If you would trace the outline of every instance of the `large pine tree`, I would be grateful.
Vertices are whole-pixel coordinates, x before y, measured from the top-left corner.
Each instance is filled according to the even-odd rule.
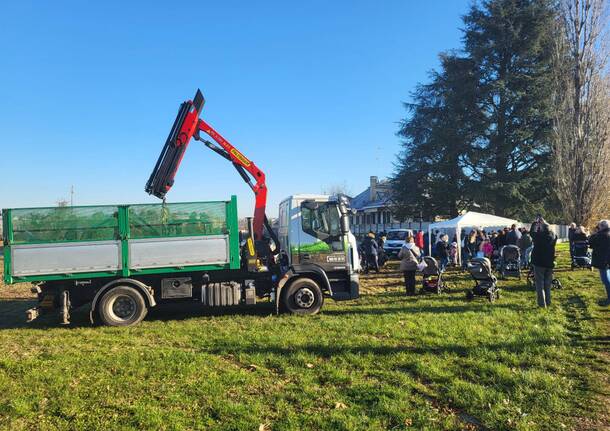
[[[552,103],[552,63],[553,27],[555,16],[551,1],[545,0],[486,0],[479,4],[475,4],[464,18],[464,50],[476,65],[479,83],[478,88],[477,103],[485,117],[480,129],[484,131],[472,144],[478,149],[478,157],[471,159],[471,167],[481,181],[473,198],[482,207],[504,216],[525,217],[542,210],[551,195],[551,176],[548,171],[549,163]]]
[[[482,124],[475,103],[476,82],[474,65],[470,60],[447,54],[441,54],[441,72],[431,74],[431,83],[424,85],[419,85],[412,95],[413,102],[405,104],[411,115],[401,123],[401,128],[398,134],[403,138],[404,151],[399,160],[394,181],[394,194],[398,216],[401,218],[422,216],[428,218],[437,215],[455,216],[470,203],[468,198],[469,180],[464,171],[464,159],[469,152],[469,145],[474,136],[472,125]]]
[[[441,71],[431,74],[431,83],[418,86],[412,95],[413,102],[406,105],[409,115],[401,124],[399,134],[403,139],[404,149],[399,158],[394,179],[398,216],[419,215],[420,210],[424,216],[444,215],[453,216],[462,209],[477,209],[524,219],[544,210],[553,197],[549,168],[552,97],[552,30],[555,14],[551,0],[484,0],[474,4],[464,19],[464,47],[461,55],[441,55]]]

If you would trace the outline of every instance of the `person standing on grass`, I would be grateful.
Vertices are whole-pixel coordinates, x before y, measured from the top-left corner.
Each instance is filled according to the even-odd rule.
[[[592,266],[599,270],[601,280],[606,290],[607,299],[601,302],[600,305],[606,306],[610,305],[610,220],[601,220],[597,227],[597,231],[589,239],[589,244],[593,251],[592,256]]]
[[[368,273],[371,268],[375,270],[379,274],[378,251],[379,247],[375,239],[375,232],[370,231],[367,235],[363,241],[362,247],[366,257],[366,263],[365,273]]]
[[[417,269],[418,260],[421,256],[421,251],[414,242],[414,238],[412,235],[408,235],[398,255],[400,262],[400,269],[403,273],[404,277],[406,292],[406,296],[413,296],[417,293],[415,289],[416,283],[415,277]]]
[[[448,235],[443,233],[440,238],[436,245],[436,253],[440,261],[440,266],[441,272],[445,270],[448,264],[449,260],[449,250]]]
[[[543,218],[539,216],[536,221],[532,224],[530,232],[533,242],[533,249],[531,255],[531,263],[533,267],[537,296],[537,302],[539,307],[547,307],[551,305],[551,289],[553,277],[553,269],[555,265],[555,250],[557,239],[556,235],[550,229],[549,224],[545,222]]]
[[[522,235],[517,244],[520,250],[521,258],[521,264],[522,268],[528,268],[530,260],[531,248],[533,243],[532,238],[529,232],[524,228],[522,231]]]
[[[568,237],[569,245],[570,257],[573,258],[572,246],[573,246],[574,239],[574,235],[576,231],[577,225],[576,227],[576,223],[572,222],[569,226],[568,231]]]

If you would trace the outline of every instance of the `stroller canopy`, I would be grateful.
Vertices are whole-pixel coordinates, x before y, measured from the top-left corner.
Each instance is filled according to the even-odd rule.
[[[428,228],[428,238],[431,238],[431,232],[438,229],[443,230],[455,230],[458,244],[461,244],[460,236],[461,236],[461,228],[502,228],[513,225],[511,224],[522,225],[517,220],[501,217],[495,215],[480,213],[472,211],[469,211],[453,219],[430,224]],[[457,247],[458,263],[461,264],[461,246]],[[431,245],[429,240],[429,252],[431,255]]]

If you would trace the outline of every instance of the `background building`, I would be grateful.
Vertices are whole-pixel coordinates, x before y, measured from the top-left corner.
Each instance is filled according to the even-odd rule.
[[[351,199],[351,208],[357,212],[351,216],[351,227],[352,231],[355,235],[360,237],[370,231],[376,232],[376,233],[395,228],[426,229],[429,223],[410,219],[401,222],[393,217],[391,209],[392,205],[390,198],[391,194],[390,184],[388,180],[379,180],[377,176],[370,176],[370,184],[368,188]]]

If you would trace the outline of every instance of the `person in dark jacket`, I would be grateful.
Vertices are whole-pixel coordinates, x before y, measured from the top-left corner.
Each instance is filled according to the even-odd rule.
[[[440,236],[438,243],[436,243],[435,250],[440,262],[439,261],[441,271],[444,271],[448,263],[449,259],[449,250],[448,235],[444,234]]]
[[[439,239],[440,239],[438,230],[436,230],[431,234],[430,238],[431,252],[431,256],[436,258],[438,257],[436,253],[436,245]]]
[[[553,277],[553,269],[555,265],[555,249],[557,238],[555,234],[550,229],[549,224],[545,222],[543,218],[539,217],[532,225],[530,230],[533,243],[533,249],[531,255],[531,263],[533,267],[537,296],[537,302],[539,307],[548,307],[551,303],[551,289]]]
[[[496,241],[498,251],[499,250],[504,246],[506,245],[506,235],[504,230],[498,230],[498,235]]]
[[[572,237],[572,241],[573,243],[580,242],[584,242],[588,241],[588,237],[586,229],[584,226],[578,226],[575,230]]]
[[[375,238],[375,234],[371,230],[363,241],[362,247],[364,252],[366,256],[366,262],[365,273],[368,273],[371,268],[375,270],[378,274],[379,270],[378,257],[379,247]]]
[[[601,220],[597,227],[597,232],[589,237],[589,244],[593,251],[592,254],[592,266],[599,270],[601,280],[606,290],[607,299],[600,304],[606,306],[610,305],[610,220]]]
[[[383,233],[378,237],[377,241],[378,245],[378,263],[379,267],[383,267],[385,264],[389,259],[386,253],[385,252],[384,246],[387,238],[385,233]]]

